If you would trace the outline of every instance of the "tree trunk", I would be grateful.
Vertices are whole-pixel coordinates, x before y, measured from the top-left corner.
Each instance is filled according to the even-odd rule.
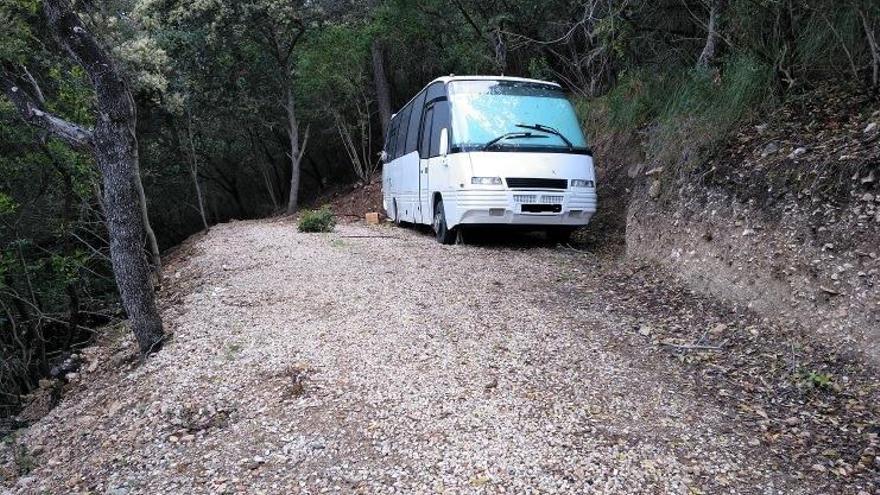
[[[204,232],[208,232],[209,227],[206,216],[202,191],[198,175],[198,161],[195,148],[192,126],[192,116],[187,108],[187,135],[189,147],[190,166],[189,167],[197,198],[197,204],[201,219],[203,223]]]
[[[706,43],[697,63],[697,67],[701,69],[707,69],[713,63],[718,49],[718,45],[720,38],[720,18],[723,14],[727,5],[727,0],[712,0],[710,10]]]
[[[102,176],[106,220],[110,243],[110,253],[115,277],[123,304],[142,353],[149,354],[161,348],[163,337],[162,323],[155,304],[153,286],[150,279],[150,271],[143,249],[146,232],[143,212],[138,207],[141,203],[137,168],[138,156],[134,126],[135,114],[130,95],[126,92],[111,96],[111,102],[105,99],[98,105],[122,117],[128,112],[128,117],[118,120],[100,119],[95,129],[95,154]]]
[[[390,89],[384,66],[384,48],[379,40],[374,40],[372,44],[372,60],[374,81],[380,117],[382,125],[382,132],[383,142],[386,140],[391,118],[391,104]]]
[[[136,157],[134,165],[136,171],[134,178],[138,194],[138,200],[140,207],[147,243],[151,258],[150,263],[154,279],[154,283],[157,287],[161,285],[161,269],[162,271],[161,256],[156,237],[150,223],[145,193],[142,180],[140,175],[138,162]]]
[[[286,89],[286,97],[287,101],[285,107],[288,119],[288,127],[290,151],[291,171],[290,191],[287,209],[287,214],[292,215],[297,211],[298,203],[298,194],[300,179],[300,162],[301,156],[299,142],[299,138],[298,123],[295,112],[295,103],[292,85],[288,82]]]
[[[150,279],[150,269],[143,249],[147,234],[138,167],[138,150],[135,132],[136,114],[133,100],[125,83],[113,60],[99,45],[66,0],[43,0],[43,8],[48,27],[71,57],[86,71],[95,90],[98,110],[95,130],[89,131],[45,112],[38,103],[10,82],[11,76],[4,70],[0,80],[22,115],[28,122],[45,128],[74,146],[93,151],[102,176],[103,190],[103,203],[109,237],[112,264],[121,299],[142,354],[146,355],[159,349],[164,341],[162,322],[155,303],[154,289]]]
[[[869,21],[868,15],[861,9],[859,9],[859,14],[861,18],[872,61],[872,84],[875,88],[880,86],[880,46],[875,36],[873,27]]]

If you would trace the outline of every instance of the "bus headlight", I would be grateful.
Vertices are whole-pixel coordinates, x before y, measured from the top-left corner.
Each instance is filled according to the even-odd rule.
[[[472,177],[471,181],[472,185],[502,185],[502,181],[500,177]]]
[[[571,187],[576,188],[594,188],[595,186],[594,181],[590,180],[577,179],[573,179],[571,182]]]

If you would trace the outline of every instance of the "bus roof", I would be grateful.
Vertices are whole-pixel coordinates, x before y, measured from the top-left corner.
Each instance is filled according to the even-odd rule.
[[[548,85],[561,88],[558,83],[534,79],[503,76],[480,76],[478,75],[464,76],[449,75],[449,76],[438,77],[427,84],[400,108],[404,108],[408,105],[423,91],[433,84],[439,82],[445,84],[456,81],[502,81],[523,82]],[[391,115],[392,118],[396,117],[399,112],[396,112]]]
[[[480,76],[476,75],[468,76],[461,76],[451,75],[437,78],[427,85],[437,82],[447,83],[457,81],[466,81],[470,80],[481,81],[501,81],[524,82],[550,85],[558,87],[562,87],[558,83],[533,79],[515,77],[501,76]]]

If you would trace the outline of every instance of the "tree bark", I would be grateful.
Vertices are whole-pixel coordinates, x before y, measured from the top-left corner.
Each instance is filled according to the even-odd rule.
[[[712,0],[710,10],[706,43],[700,56],[697,63],[697,67],[701,69],[707,69],[714,61],[718,49],[718,45],[720,38],[720,18],[723,14],[727,5],[727,0]]]
[[[859,14],[861,18],[872,61],[872,84],[875,88],[880,86],[880,46],[875,36],[873,27],[869,21],[868,15],[861,9],[859,9]]]
[[[196,153],[192,125],[192,117],[188,108],[187,110],[187,135],[189,147],[190,166],[189,166],[191,178],[192,178],[197,198],[197,204],[201,219],[203,223],[204,232],[208,232],[209,226],[206,217],[203,196],[198,174],[198,159]]]
[[[297,211],[298,205],[298,195],[300,180],[300,162],[301,156],[299,142],[299,136],[298,123],[295,111],[295,103],[292,85],[289,81],[286,88],[286,100],[285,109],[287,113],[288,121],[288,128],[290,152],[291,170],[290,190],[287,209],[287,214],[292,215]]]
[[[46,128],[75,147],[89,149],[93,152],[102,177],[103,191],[103,203],[109,237],[112,266],[122,302],[130,321],[131,328],[144,355],[154,352],[161,348],[164,336],[162,324],[155,302],[154,289],[150,279],[150,270],[143,248],[147,235],[144,208],[140,200],[142,190],[138,173],[138,151],[135,131],[136,115],[134,103],[125,82],[112,59],[99,45],[66,0],[43,0],[43,9],[49,29],[72,58],[86,71],[95,90],[98,112],[95,129],[90,131],[45,112],[35,99],[13,83],[13,77],[4,66],[1,78],[5,91],[28,122]]]
[[[382,128],[383,143],[386,140],[391,118],[391,105],[390,88],[384,66],[384,48],[379,40],[374,40],[371,46],[374,81]]]
[[[155,234],[150,223],[145,192],[139,170],[139,164],[136,156],[134,166],[135,170],[134,179],[138,194],[138,200],[140,207],[147,243],[151,257],[150,264],[154,279],[154,283],[157,287],[161,285],[161,274],[162,268],[160,252]]]

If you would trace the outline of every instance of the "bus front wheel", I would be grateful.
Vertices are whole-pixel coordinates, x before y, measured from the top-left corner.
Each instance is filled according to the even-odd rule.
[[[455,230],[448,229],[445,217],[445,212],[442,199],[439,199],[435,207],[434,218],[433,225],[437,241],[446,245],[454,244],[457,238]]]
[[[393,214],[393,222],[395,226],[400,227],[401,225],[401,221],[398,206],[395,198],[392,200]]]

